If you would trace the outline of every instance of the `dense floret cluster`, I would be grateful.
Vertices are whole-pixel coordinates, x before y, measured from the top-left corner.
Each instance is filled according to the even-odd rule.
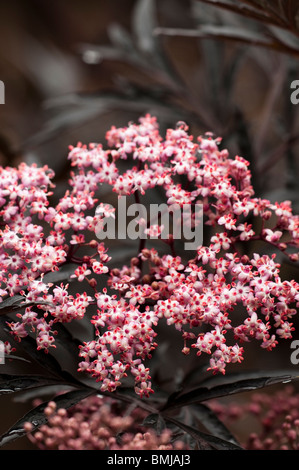
[[[51,204],[54,173],[47,167],[23,164],[16,168],[0,168],[1,239],[0,260],[1,300],[17,294],[23,296],[25,310],[8,323],[15,340],[20,341],[30,333],[35,333],[37,348],[46,351],[55,346],[55,324],[81,320],[89,307],[93,312],[91,321],[95,329],[95,337],[80,346],[78,370],[90,374],[101,383],[101,390],[114,391],[129,372],[134,376],[136,393],[142,397],[153,392],[149,368],[145,366],[145,361],[157,347],[156,328],[161,318],[182,333],[182,353],[188,354],[194,349],[197,355],[210,354],[210,370],[225,373],[226,364],[243,361],[244,343],[254,339],[264,348],[271,350],[280,339],[291,337],[293,328],[292,319],[299,304],[299,287],[297,282],[280,278],[280,266],[273,255],[243,251],[242,247],[252,241],[271,248],[272,253],[281,251],[293,261],[298,261],[299,233],[299,217],[293,214],[290,202],[276,203],[255,197],[247,161],[241,157],[230,158],[227,150],[220,150],[220,140],[208,134],[195,140],[184,123],[178,123],[176,128],[167,130],[165,138],[161,138],[156,118],[146,115],[137,124],[131,123],[125,128],[111,128],[107,133],[107,149],[100,144],[71,146],[68,157],[72,168],[69,183],[70,187],[57,204]],[[205,226],[211,231],[212,236],[194,251],[176,254],[173,238],[161,242],[161,246],[170,248],[167,253],[146,246],[146,240],[136,244],[136,254],[128,265],[111,269],[108,245],[96,236],[98,228],[106,218],[115,216],[110,206],[100,202],[102,184],[108,184],[118,196],[134,197],[137,202],[150,190],[158,187],[164,192],[166,204],[202,206]],[[46,275],[59,270],[69,262],[77,265],[70,278],[78,282],[77,295],[70,295],[68,284],[47,282]],[[158,226],[146,226],[147,233],[161,234]],[[232,319],[235,308],[242,308],[245,315]],[[85,281],[93,289],[94,295],[86,294]],[[85,247],[94,254],[79,255]],[[104,278],[106,287],[99,287],[99,277]],[[123,159],[128,167],[121,171]]]
[[[177,450],[188,449],[188,445],[181,441],[170,429],[165,428],[159,433],[147,428],[141,424],[146,417],[146,412],[138,408],[133,409],[130,415],[115,402],[108,397],[90,396],[70,409],[58,408],[54,401],[50,401],[45,408],[44,413],[47,423],[42,425],[37,431],[33,431],[32,423],[25,423],[24,427],[31,442],[41,450],[112,450],[116,451],[139,450]],[[35,405],[40,404],[37,399]]]

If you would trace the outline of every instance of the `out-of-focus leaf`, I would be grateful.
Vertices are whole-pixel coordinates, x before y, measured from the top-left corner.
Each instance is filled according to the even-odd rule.
[[[232,395],[238,393],[249,391],[284,382],[292,380],[294,377],[288,375],[277,377],[267,376],[269,377],[262,377],[246,379],[219,385],[210,388],[204,387],[200,387],[178,396],[172,403],[168,402],[163,409],[166,410],[203,402],[212,399]]]
[[[61,381],[54,378],[46,377],[35,375],[20,375],[0,374],[0,395],[13,393],[29,389],[51,385],[59,384]]]
[[[78,96],[73,95],[69,97],[69,103],[66,103],[62,96],[60,99],[60,105],[55,109],[56,114],[47,120],[41,130],[27,140],[24,144],[24,148],[30,148],[46,142],[60,134],[63,131],[76,127],[110,109],[113,104],[115,105],[115,100],[104,97],[100,100],[92,99],[82,99]]]
[[[106,93],[99,96],[96,94],[87,96],[71,95],[57,99],[53,99],[48,101],[49,118],[38,132],[30,137],[23,143],[23,147],[26,151],[31,148],[45,143],[54,138],[56,138],[63,132],[71,128],[73,129],[106,112],[113,110],[126,110],[144,112],[150,110],[152,114],[157,113],[162,116],[166,115],[175,119],[187,119],[187,111],[177,107],[169,101],[165,99],[165,103],[161,98],[152,98],[149,94],[132,98],[116,92],[114,93]],[[196,116],[194,111],[194,118]]]
[[[155,39],[153,35],[153,31],[157,24],[155,20],[155,2],[151,0],[138,0],[132,14],[133,30],[135,36],[138,49],[144,53],[149,54],[153,54],[156,48],[155,43]]]
[[[291,26],[284,27],[279,25],[266,24],[263,32],[247,27],[242,28],[224,25],[210,25],[202,25],[197,29],[167,28],[158,27],[153,31],[157,35],[196,37],[203,39],[207,38],[211,38],[219,40],[225,40],[272,49],[277,51],[296,56],[299,56],[299,31],[295,35]]]
[[[281,27],[271,26],[273,25],[268,25],[267,28],[268,30],[275,39],[279,43],[283,44],[289,48],[299,52],[299,38],[293,34],[291,30],[282,29]]]
[[[295,20],[298,13],[299,6],[298,5],[298,1],[296,0],[286,0],[282,2],[279,2],[284,12],[286,18],[291,25],[293,26],[297,25]]]
[[[263,40],[259,40],[256,44],[261,46],[268,47],[290,54],[299,55],[299,30],[298,26],[299,10],[298,2],[292,0],[283,2],[277,1],[265,2],[267,1],[241,0],[237,1],[199,0],[200,2],[241,15],[249,19],[254,20],[264,28]],[[231,38],[242,42],[246,40],[244,35],[240,35],[240,31],[236,34],[232,34]],[[251,34],[251,28],[245,24],[244,33]],[[223,37],[220,31],[219,38]]]
[[[115,47],[124,51],[128,53],[132,56],[134,56],[137,54],[135,45],[129,32],[121,25],[117,23],[113,23],[107,26],[107,31],[108,35],[111,42]]]
[[[287,66],[286,62],[283,56],[272,75],[272,83],[268,91],[267,96],[265,100],[265,105],[261,113],[261,124],[258,129],[256,134],[255,141],[255,154],[258,155],[262,152],[263,148],[263,144],[265,143],[268,132],[269,127],[275,113],[275,106],[279,97],[280,97],[286,78]]]
[[[203,38],[226,39],[241,42],[247,44],[270,47],[277,49],[281,49],[280,44],[275,42],[259,32],[254,30],[244,29],[224,25],[203,25],[196,29],[168,28],[155,28],[154,32],[156,35],[179,36],[185,36]]]
[[[216,7],[224,9],[229,11],[261,22],[265,22],[268,24],[280,25],[283,24],[283,20],[279,16],[273,9],[267,8],[266,2],[259,2],[238,0],[233,2],[229,1],[209,0],[197,0],[203,3]]]
[[[140,55],[131,53],[115,47],[107,45],[108,46],[87,44],[83,44],[78,47],[80,53],[82,54],[82,60],[89,64],[99,64],[104,60],[125,62],[129,64],[136,65],[145,65],[145,63],[142,59]]]
[[[25,436],[27,432],[24,428],[24,424],[28,422],[32,424],[32,431],[34,431],[42,425],[47,423],[47,416],[43,413],[48,403],[49,402],[45,402],[30,411],[13,425],[9,430],[0,437],[0,447],[1,447],[21,437]],[[58,409],[61,408],[68,409],[89,396],[94,393],[94,390],[88,389],[82,389],[78,390],[75,390],[59,395],[52,400],[56,403]]]

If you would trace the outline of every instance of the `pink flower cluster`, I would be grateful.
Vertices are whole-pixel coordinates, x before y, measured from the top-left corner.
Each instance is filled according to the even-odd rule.
[[[57,408],[55,401],[50,401],[44,411],[48,423],[43,425],[36,431],[32,431],[32,423],[26,422],[23,428],[28,432],[27,436],[36,447],[41,450],[119,450],[123,451],[132,450],[178,450],[189,449],[185,443],[177,438],[175,439],[171,430],[166,428],[159,434],[140,425],[146,417],[146,413],[137,407],[128,415],[126,410],[107,397],[91,396],[69,409]],[[40,404],[36,400],[36,405]]]
[[[156,347],[156,326],[162,318],[182,333],[182,352],[188,355],[193,347],[198,355],[209,354],[211,371],[225,373],[226,364],[243,361],[244,343],[254,339],[270,351],[280,339],[291,337],[293,328],[291,321],[299,304],[299,285],[296,281],[280,279],[280,266],[275,260],[275,255],[251,253],[247,250],[250,241],[283,253],[295,262],[299,260],[299,217],[293,214],[290,202],[276,203],[254,197],[248,162],[242,157],[229,158],[228,150],[219,150],[220,140],[208,134],[195,140],[184,123],[179,123],[175,129],[168,129],[164,140],[160,135],[156,118],[146,115],[136,124],[132,123],[123,128],[112,128],[107,133],[107,149],[99,144],[71,146],[68,157],[73,168],[69,180],[70,188],[56,205],[51,205],[54,173],[46,167],[22,164],[17,168],[0,168],[0,200],[2,223],[0,254],[1,299],[18,294],[23,295],[25,311],[18,314],[18,321],[11,321],[9,325],[15,338],[19,341],[31,332],[36,334],[37,347],[46,351],[55,346],[55,324],[83,319],[89,306],[93,310],[92,323],[95,329],[95,338],[82,344],[79,353],[79,370],[90,374],[101,383],[101,390],[115,391],[129,371],[134,376],[136,393],[142,397],[153,392],[149,368],[144,365]],[[108,184],[118,196],[135,196],[137,200],[157,185],[163,190],[168,204],[203,205],[205,227],[212,233],[208,241],[193,252],[176,254],[173,240],[161,240],[161,251],[140,244],[130,264],[116,269],[109,269],[110,255],[106,245],[95,238],[97,226],[114,213],[98,200],[102,184]],[[46,273],[58,271],[69,262],[78,265],[70,277],[78,281],[78,292],[75,297],[70,294],[68,284],[55,285],[46,281]],[[79,286],[86,281],[95,294],[90,296]],[[99,276],[104,277],[106,288],[99,287]],[[119,162],[124,160],[128,169],[122,172]],[[243,315],[232,315],[236,308],[243,310]],[[83,254],[87,247],[93,254]],[[152,230],[160,234],[158,225]],[[172,253],[162,251],[166,246]]]
[[[242,401],[231,403],[222,403],[215,401],[208,404],[211,408],[229,429],[233,430],[234,434],[238,439],[241,428],[240,427],[241,420],[250,420],[253,431],[247,436],[242,432],[241,440],[244,441],[243,448],[247,450],[299,450],[299,414],[298,410],[299,402],[299,396],[293,387],[288,386],[274,393],[253,393],[247,402]]]

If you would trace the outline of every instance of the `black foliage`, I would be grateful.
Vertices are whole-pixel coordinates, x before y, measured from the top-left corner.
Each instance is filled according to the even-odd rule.
[[[55,378],[39,376],[29,375],[18,375],[0,374],[0,395],[18,392],[34,388],[43,387],[50,385],[57,384],[61,384],[60,380],[55,379]]]
[[[194,441],[196,446],[196,449],[201,450],[243,450],[240,446],[224,439],[220,438],[215,435],[208,434],[203,432],[199,430],[195,427],[187,425],[178,420],[174,418],[167,418],[169,422],[170,422],[190,435]]]
[[[175,397],[173,401],[169,400],[165,406],[164,410],[200,403],[204,401],[227,396],[238,393],[255,390],[256,389],[263,388],[270,385],[291,381],[292,377],[288,375],[275,377],[271,376],[245,379],[208,388],[209,387],[201,387],[179,395]]]

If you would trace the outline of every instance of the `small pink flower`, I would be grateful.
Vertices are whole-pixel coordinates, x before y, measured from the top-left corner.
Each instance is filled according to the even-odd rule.
[[[220,225],[224,225],[227,230],[229,230],[236,229],[235,222],[236,224],[236,219],[234,218],[229,214],[223,216],[218,219],[218,224]]]
[[[95,260],[92,264],[92,269],[94,273],[99,274],[107,273],[109,270],[109,268],[108,267],[103,265],[103,263],[96,261]],[[90,269],[88,274],[92,273],[91,272]]]
[[[76,279],[80,282],[84,281],[85,278],[93,272],[88,268],[86,264],[84,263],[75,270],[74,274],[71,275],[71,278],[78,278]]]
[[[273,232],[271,229],[264,229],[263,234],[266,240],[272,243],[277,243],[280,239],[282,235],[282,233],[281,231],[277,231]]]

